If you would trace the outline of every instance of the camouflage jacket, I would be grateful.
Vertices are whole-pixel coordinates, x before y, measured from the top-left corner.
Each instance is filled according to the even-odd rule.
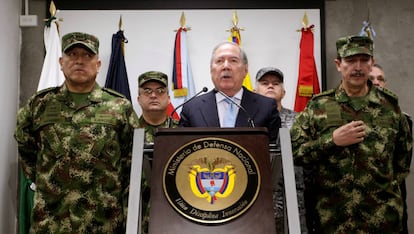
[[[130,175],[133,127],[138,125],[138,118],[130,102],[120,94],[108,89],[102,89],[96,84],[84,105],[77,107],[74,102],[65,85],[40,91],[31,97],[26,105],[19,110],[17,117],[17,124],[14,135],[18,145],[20,162],[27,177],[36,183],[36,187],[31,222],[30,233],[125,233],[125,228]]]
[[[313,204],[317,212],[317,225],[321,227],[320,233],[398,233],[401,226],[401,220],[403,203],[401,196],[399,185],[408,174],[410,165],[412,144],[412,136],[406,119],[400,109],[397,97],[388,90],[375,88],[369,81],[370,92],[364,97],[358,100],[351,100],[341,86],[313,97],[304,111],[298,114],[291,130],[292,143],[294,160],[296,164],[312,166],[314,183],[312,188],[316,204]],[[333,131],[339,127],[354,120],[363,120],[366,126],[366,136],[363,142],[345,147],[336,146],[332,140]]]
[[[144,128],[145,130],[145,136],[144,143],[147,144],[152,144],[154,143],[155,133],[158,128],[169,128],[170,122],[171,120],[171,126],[172,128],[176,128],[178,125],[178,121],[170,117],[167,118],[164,122],[159,125],[156,126],[148,124],[143,117],[142,115],[139,119],[139,128]]]

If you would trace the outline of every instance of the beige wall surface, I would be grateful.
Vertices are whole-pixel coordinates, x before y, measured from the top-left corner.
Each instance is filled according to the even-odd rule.
[[[369,11],[369,18],[377,34],[375,38],[375,60],[382,65],[386,73],[389,88],[399,96],[402,109],[410,115],[414,115],[414,93],[413,82],[410,77],[414,72],[414,45],[414,32],[409,24],[414,22],[414,1],[408,0],[325,0],[325,6],[326,72],[327,88],[333,88],[339,84],[340,77],[334,66],[333,61],[336,55],[335,46],[336,39],[342,36],[359,33],[363,21],[367,19]],[[20,101],[24,102],[36,89],[41,69],[44,54],[43,45],[43,27],[22,28]],[[414,233],[414,176],[412,171],[407,181],[409,213],[409,230]],[[46,0],[31,1],[31,11],[41,19],[46,18]],[[411,169],[414,171],[414,167],[412,164]]]
[[[17,159],[16,144],[13,138],[13,133],[16,120],[16,114],[18,102],[17,100],[19,87],[18,86],[19,69],[20,31],[18,26],[19,18],[17,13],[20,5],[17,1],[2,1],[0,9],[0,28],[2,32],[0,35],[0,75],[1,79],[0,92],[0,105],[2,113],[0,116],[0,127],[1,131],[0,138],[0,195],[0,233],[15,233],[16,226],[17,208],[16,192],[17,190]]]

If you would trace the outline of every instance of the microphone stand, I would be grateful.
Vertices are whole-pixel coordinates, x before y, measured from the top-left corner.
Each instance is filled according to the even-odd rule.
[[[172,124],[171,118],[172,120],[173,116],[179,108],[180,108],[185,104],[189,102],[195,98],[196,97],[200,95],[201,93],[209,91],[207,87],[203,87],[202,90],[197,93],[189,99],[185,101],[181,104],[176,107],[169,116],[168,124],[168,128],[171,128],[172,127],[171,122]]]

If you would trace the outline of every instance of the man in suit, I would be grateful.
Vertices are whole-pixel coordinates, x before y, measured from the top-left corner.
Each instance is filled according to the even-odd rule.
[[[248,119],[251,119],[256,127],[266,127],[269,132],[270,143],[275,143],[281,123],[280,117],[279,117],[275,100],[252,92],[241,86],[248,71],[248,60],[244,51],[236,44],[232,42],[224,42],[217,45],[213,50],[210,66],[210,72],[212,81],[215,87],[215,89],[204,95],[195,98],[183,106],[179,126],[186,127],[246,127],[251,126]],[[227,123],[228,111],[235,107],[235,118],[233,122]],[[238,106],[228,100],[229,96],[232,100],[244,108],[245,110],[240,110]],[[222,93],[228,96],[226,98]]]

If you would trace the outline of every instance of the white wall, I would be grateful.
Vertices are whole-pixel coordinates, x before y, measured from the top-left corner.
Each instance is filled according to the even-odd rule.
[[[175,31],[180,25],[181,10],[141,10],[119,11],[86,11],[62,10],[56,15],[64,19],[60,24],[61,36],[68,32],[83,31],[96,35],[100,40],[100,55],[102,62],[102,68],[98,78],[98,83],[104,86],[111,50],[111,37],[118,29],[118,24],[121,14],[123,21],[123,29],[129,42],[126,46],[126,63],[133,104],[139,115],[140,109],[136,101],[137,91],[137,78],[139,74],[149,70],[160,70],[167,74],[171,80],[173,57],[173,48],[175,37]],[[250,75],[254,85],[256,72],[262,67],[273,66],[280,68],[285,73],[285,85],[288,92],[283,102],[284,106],[293,109],[298,74],[300,33],[295,30],[302,28],[302,19],[305,13],[305,9],[270,9],[268,10],[237,10],[239,21],[238,26],[245,29],[241,33],[242,46],[248,55]],[[233,26],[232,21],[233,10],[185,10],[186,23],[191,29],[187,34],[190,60],[197,93],[205,85],[210,91],[213,86],[210,78],[209,65],[213,47],[220,42],[226,40],[230,34],[227,30]],[[315,57],[319,78],[321,80],[321,49],[320,14],[319,9],[306,9],[310,24],[315,24],[314,36],[315,40]]]
[[[0,89],[0,103],[1,108],[0,123],[1,134],[0,135],[0,159],[1,157],[0,170],[0,233],[16,233],[17,201],[16,202],[17,193],[17,156],[16,145],[13,137],[13,133],[16,122],[16,113],[18,105],[18,90],[20,50],[19,7],[19,1],[2,1],[0,9],[0,26],[1,30],[0,39],[0,62],[1,66],[0,71],[1,82]]]

